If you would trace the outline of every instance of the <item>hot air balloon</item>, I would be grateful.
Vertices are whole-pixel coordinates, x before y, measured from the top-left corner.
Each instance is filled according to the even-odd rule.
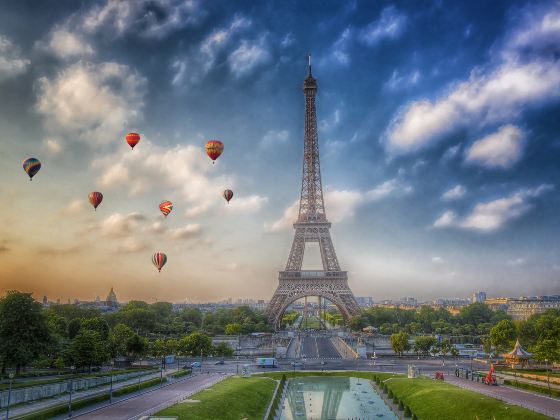
[[[103,200],[103,196],[102,193],[98,192],[91,192],[89,195],[89,201],[94,208],[96,211],[96,209],[102,201]]]
[[[229,205],[229,201],[232,199],[233,195],[233,191],[229,189],[227,189],[223,192],[223,196],[228,203]]]
[[[173,203],[169,201],[165,200],[160,203],[159,208],[165,217],[167,217],[170,212],[172,211],[173,207]]]
[[[215,163],[214,161],[222,154],[224,147],[223,143],[221,141],[217,140],[210,140],[206,143],[205,147],[207,155],[212,159],[213,163]]]
[[[40,170],[41,166],[41,164],[39,160],[31,157],[23,161],[23,168],[30,178],[30,182],[31,181],[34,175]]]
[[[165,253],[159,252],[155,252],[152,258],[153,265],[158,269],[159,273],[163,267],[166,263],[167,261],[167,257]]]
[[[140,140],[140,136],[138,133],[130,132],[132,133],[128,133],[125,137],[126,141],[132,149],[135,147]]]

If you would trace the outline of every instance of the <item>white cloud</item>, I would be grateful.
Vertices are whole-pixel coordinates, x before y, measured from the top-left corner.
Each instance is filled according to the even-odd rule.
[[[543,184],[536,188],[530,189],[522,189],[506,197],[482,203],[478,203],[469,214],[462,218],[457,217],[455,213],[451,211],[447,211],[434,222],[433,227],[455,227],[480,231],[485,232],[491,232],[499,229],[511,221],[516,219],[527,213],[534,206],[530,201],[554,189],[553,185]]]
[[[333,129],[339,125],[341,121],[341,112],[340,108],[335,108],[335,109],[332,114],[329,118],[320,120],[318,125],[320,130],[324,132],[327,132]]]
[[[289,137],[289,130],[270,130],[265,133],[259,144],[263,147],[276,146],[280,144],[284,144],[288,141]]]
[[[147,242],[134,237],[129,237],[119,242],[118,249],[119,252],[128,253],[133,253],[145,251],[149,249],[149,246]]]
[[[509,169],[522,158],[526,141],[525,133],[518,127],[511,125],[501,126],[498,131],[475,141],[465,153],[465,160],[469,163],[490,168]]]
[[[443,264],[445,262],[443,258],[439,256],[435,256],[430,260],[435,264]]]
[[[259,211],[268,201],[268,197],[263,197],[256,195],[250,195],[252,196],[245,197],[233,198],[227,206],[230,209],[234,211],[243,211],[244,213],[253,212]]]
[[[82,212],[85,208],[85,199],[73,199],[69,204],[64,207],[63,213],[66,214],[77,214]]]
[[[523,266],[527,264],[527,260],[524,258],[518,258],[514,259],[511,259],[506,262],[506,264],[510,266],[515,267]]]
[[[286,48],[294,44],[295,43],[295,39],[292,33],[290,32],[283,37],[280,43],[280,45],[282,48]]]
[[[458,128],[471,124],[484,126],[489,123],[502,121],[516,116],[527,106],[536,105],[557,98],[560,94],[560,65],[555,62],[540,61],[524,64],[506,63],[490,74],[484,74],[479,71],[473,71],[469,80],[453,87],[450,92],[434,102],[428,100],[416,101],[409,104],[393,119],[386,133],[385,144],[388,151],[394,154],[400,154],[422,149],[430,146]]]
[[[143,105],[143,99],[146,86],[146,79],[126,66],[111,62],[98,64],[78,62],[62,71],[52,80],[45,77],[39,78],[39,88],[37,110],[45,116],[47,124],[51,129],[71,134],[70,138],[88,142],[93,145],[104,143],[113,142],[117,134],[123,130],[140,116]]]
[[[453,226],[456,222],[457,216],[453,211],[446,211],[434,222],[433,226],[437,228]]]
[[[345,66],[350,64],[350,59],[349,50],[353,36],[353,32],[351,28],[347,26],[332,45],[324,56],[319,59],[319,66],[322,67],[333,65],[340,65]]]
[[[0,82],[7,80],[25,73],[31,61],[22,57],[19,48],[14,45],[8,38],[0,34]]]
[[[464,186],[460,185],[456,185],[442,194],[442,199],[447,201],[456,200],[461,198],[465,196],[466,192],[466,188]]]
[[[203,148],[191,145],[179,145],[169,149],[152,144],[146,137],[142,141],[142,153],[126,153],[118,152],[95,160],[91,166],[101,172],[96,182],[105,189],[125,188],[130,195],[140,195],[156,189],[163,192],[169,190],[165,198],[183,205],[179,207],[185,208],[187,217],[196,217],[213,208],[220,208],[225,202],[221,196],[224,189],[229,188],[235,190],[235,181],[232,176],[220,175],[215,170],[209,159],[205,154]],[[243,204],[250,207],[262,202],[267,198],[256,196],[252,196],[248,198],[236,197],[239,205]]]
[[[82,39],[81,35],[63,28],[58,28],[51,33],[47,48],[49,50],[57,56],[61,58],[67,58],[79,56],[91,56],[94,52],[93,48],[86,42]]]
[[[62,148],[60,140],[55,138],[47,138],[43,140],[43,144],[49,154],[55,155],[59,154],[62,150]]]
[[[378,19],[367,25],[360,33],[360,39],[368,45],[372,46],[377,44],[385,39],[397,39],[403,32],[407,22],[407,16],[403,13],[399,12],[394,6],[388,6],[383,9]]]
[[[421,73],[417,70],[414,71],[407,75],[401,75],[397,69],[392,72],[391,78],[384,84],[386,88],[394,91],[401,90],[406,88],[417,84],[421,78]]]
[[[171,238],[177,240],[182,240],[191,238],[196,237],[200,235],[202,231],[200,224],[189,224],[180,228],[170,229],[169,232]]]
[[[199,2],[194,0],[107,0],[103,5],[95,6],[84,13],[79,22],[84,31],[91,33],[98,32],[112,32],[118,35],[129,33],[149,38],[163,38],[170,33],[188,26],[193,26],[199,23],[205,13],[201,8]]]
[[[248,75],[257,67],[269,61],[270,55],[265,36],[261,36],[258,40],[252,41],[242,40],[240,45],[228,57],[228,63],[231,71],[235,77],[242,77]]]
[[[365,192],[342,190],[336,190],[326,189],[324,196],[327,218],[332,222],[336,223],[349,218],[353,217],[359,206],[378,201],[391,195],[400,195],[409,193],[413,190],[411,186],[396,179],[392,179],[381,184]],[[269,224],[265,224],[265,230],[269,232],[275,232],[290,228],[297,218],[299,210],[299,199],[293,202],[284,212],[281,218]]]
[[[112,238],[121,238],[130,235],[138,225],[139,221],[144,221],[145,217],[141,214],[136,212],[126,214],[116,213],[109,216],[100,223],[101,235]]]

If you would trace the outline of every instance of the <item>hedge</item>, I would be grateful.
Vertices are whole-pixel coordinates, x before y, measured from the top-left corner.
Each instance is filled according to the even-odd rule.
[[[512,386],[519,388],[537,392],[555,397],[560,397],[560,389],[550,388],[550,394],[547,386],[541,386],[529,383],[522,382],[513,380],[504,380],[504,384]]]

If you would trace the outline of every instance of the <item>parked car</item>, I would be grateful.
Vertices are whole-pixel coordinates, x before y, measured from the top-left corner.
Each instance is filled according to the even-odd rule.
[[[194,362],[192,363],[191,363],[190,367],[193,368],[201,368],[201,363],[199,362]]]
[[[216,361],[215,365],[223,365],[226,363],[222,360],[221,360],[217,362]]]

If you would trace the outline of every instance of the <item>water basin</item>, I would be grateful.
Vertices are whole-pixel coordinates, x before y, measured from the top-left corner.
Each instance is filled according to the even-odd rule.
[[[396,416],[376,392],[368,380],[348,377],[306,377],[288,381],[286,397],[280,417],[281,420],[292,420],[315,419],[327,420],[346,419],[384,419],[397,420]]]

